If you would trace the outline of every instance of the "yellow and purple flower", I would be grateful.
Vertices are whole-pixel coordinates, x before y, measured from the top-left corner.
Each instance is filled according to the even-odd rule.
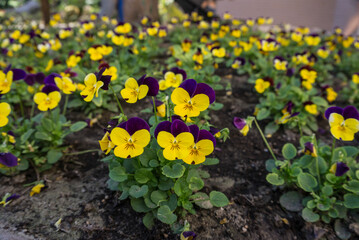
[[[276,56],[273,61],[274,68],[279,71],[286,71],[288,66],[288,62],[282,57],[278,56]]]
[[[246,62],[244,58],[240,57],[236,57],[238,58],[235,58],[231,66],[233,69],[238,69],[242,66],[245,65]]]
[[[159,81],[159,89],[163,91],[164,90],[171,87],[177,88],[185,79],[186,81],[187,76],[186,72],[180,68],[174,67],[173,69],[172,67],[169,71],[165,72],[164,79]]]
[[[108,90],[108,86],[111,80],[111,76],[107,75],[103,75],[105,68],[102,68],[99,72],[95,74],[93,73],[88,74],[85,78],[84,83],[85,83],[85,87],[80,93],[86,102],[91,102],[94,96],[98,97],[98,92],[100,88],[105,89],[103,90]]]
[[[9,167],[14,167],[18,165],[18,158],[11,153],[0,153],[0,168]]]
[[[359,114],[357,110],[354,106],[348,106],[343,109],[339,107],[329,107],[325,112],[325,116],[328,120],[330,125],[330,130],[333,136],[337,139],[344,141],[353,141],[355,133],[359,132]]]
[[[182,117],[197,117],[200,113],[208,108],[210,104],[215,101],[215,93],[213,89],[208,85],[204,83],[197,83],[194,79],[189,79],[184,81],[181,85],[172,92],[171,98],[172,102],[176,105],[174,109],[174,113]]]
[[[111,131],[110,136],[110,141],[116,146],[114,150],[115,156],[122,158],[132,158],[141,155],[143,152],[145,147],[149,144],[150,140],[150,128],[148,124],[141,118],[133,117],[127,121],[120,124]]]
[[[314,144],[310,142],[306,142],[304,145],[305,149],[304,150],[304,154],[309,155],[313,157],[317,157],[318,156],[317,153],[316,148],[315,150]]]
[[[332,173],[336,175],[334,176],[340,177],[344,175],[344,174],[350,170],[350,168],[343,162],[338,162],[336,163],[335,163],[331,166],[330,171]]]
[[[244,136],[246,136],[248,133],[249,129],[249,125],[248,125],[246,120],[242,118],[236,117],[234,117],[233,123],[236,128],[239,129],[240,133]]]
[[[155,78],[151,77],[146,77],[146,75],[143,75],[137,82],[134,78],[130,78],[126,80],[125,84],[125,88],[121,90],[121,95],[126,102],[129,103],[136,103],[137,101],[142,99],[147,96],[155,96],[158,94],[159,88],[159,84],[157,80]]]
[[[11,108],[9,104],[5,102],[1,102],[3,103],[0,103],[0,127],[2,127],[6,125],[7,125],[8,121],[9,121],[8,116],[11,112]]]
[[[194,232],[190,231],[186,231],[182,232],[180,239],[183,240],[194,240],[197,236]]]
[[[3,71],[0,70],[0,94],[5,94],[9,92],[11,88],[12,82],[15,81],[22,79],[26,77],[26,73],[24,70],[20,69],[11,69],[11,65],[7,65],[9,66]]]
[[[176,118],[172,123],[168,121],[160,122],[156,128],[154,133],[158,143],[163,149],[163,155],[167,160],[171,160],[182,159],[186,158],[191,151],[191,147],[194,143],[194,138],[190,131],[188,126],[182,121]]]
[[[200,131],[197,125],[192,125],[190,126],[189,127],[190,133],[192,134],[194,138],[194,142],[190,147],[190,151],[187,157],[183,157],[183,161],[188,164],[195,165],[205,162],[206,156],[210,155],[214,150],[215,144],[216,146],[216,141],[214,137],[209,131],[203,129],[201,130]]]

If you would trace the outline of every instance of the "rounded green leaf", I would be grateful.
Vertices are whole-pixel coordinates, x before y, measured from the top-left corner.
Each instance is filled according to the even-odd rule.
[[[350,192],[357,194],[359,194],[359,181],[357,180],[352,180],[350,181],[346,184],[342,185],[344,186],[342,187]]]
[[[198,191],[202,189],[204,187],[204,183],[202,179],[201,178],[193,177],[190,180],[189,184],[189,188],[194,191]]]
[[[50,150],[47,154],[47,160],[49,164],[53,164],[57,162],[63,155],[61,151],[55,150],[54,149]]]
[[[148,186],[146,185],[141,186],[141,187],[137,185],[132,185],[129,190],[129,194],[133,197],[135,198],[139,198],[147,194],[148,190]]]
[[[110,171],[109,175],[111,179],[118,182],[122,182],[126,180],[127,180],[128,177],[126,173],[124,168],[120,166],[116,167],[110,170]]]
[[[177,220],[177,216],[171,212],[170,208],[166,205],[159,207],[159,208],[157,212],[157,218],[162,222],[168,224],[172,224]]]
[[[297,154],[297,150],[293,144],[289,143],[288,143],[284,145],[282,149],[282,154],[284,158],[289,160],[294,158]]]
[[[165,165],[162,169],[162,173],[166,176],[170,178],[179,178],[183,175],[185,171],[185,167],[179,163],[173,164],[175,165],[170,166],[170,164]]]
[[[315,213],[311,210],[307,208],[304,208],[302,211],[302,216],[305,221],[310,222],[317,222],[320,218],[320,216],[319,215]]]
[[[298,212],[302,210],[303,209],[302,202],[302,196],[299,192],[295,191],[291,191],[284,194],[280,197],[280,204],[286,209],[290,211]]]
[[[151,230],[154,225],[154,217],[152,213],[150,212],[148,212],[143,218],[143,223],[146,227],[146,228]]]
[[[298,176],[298,183],[300,187],[304,190],[308,192],[312,192],[313,190],[317,185],[317,181],[313,176],[308,173],[300,173]]]
[[[167,196],[166,192],[157,190],[158,191],[153,191],[151,194],[151,198],[152,202],[156,204],[158,206],[161,201],[165,201],[167,199],[168,195]]]
[[[149,175],[150,177],[150,173],[149,170],[145,169],[138,169],[135,173],[134,177],[137,182],[141,184],[145,184],[146,183],[150,180]]]
[[[326,185],[321,189],[323,194],[327,196],[331,196],[333,194],[333,190],[332,186],[328,185]]]
[[[191,196],[190,197],[191,201],[192,199],[196,205],[202,208],[207,209],[213,208],[213,206],[211,202],[210,201],[209,196],[205,193],[201,192],[197,192],[199,193],[196,193]]]
[[[279,175],[275,173],[271,173],[267,175],[266,178],[266,179],[270,184],[275,185],[283,185],[284,183],[284,179],[279,176]]]
[[[335,222],[334,227],[335,232],[337,236],[341,239],[346,240],[344,239],[349,239],[351,236],[351,234],[349,230],[345,224],[343,224],[341,220],[337,219]]]
[[[132,198],[131,201],[131,205],[134,210],[134,211],[138,212],[143,213],[149,212],[151,209],[147,207],[143,199],[144,198]]]
[[[350,193],[344,195],[344,206],[350,209],[354,209],[359,208],[359,195],[354,194]]]
[[[229,203],[229,201],[227,197],[223,193],[216,191],[212,191],[210,194],[210,201],[213,206],[219,207],[223,207],[228,205]]]

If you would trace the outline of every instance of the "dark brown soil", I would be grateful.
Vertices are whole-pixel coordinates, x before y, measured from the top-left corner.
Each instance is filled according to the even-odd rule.
[[[107,166],[100,161],[101,157],[96,153],[65,157],[50,170],[41,174],[42,179],[46,180],[47,187],[40,194],[29,197],[30,187],[23,187],[24,184],[36,181],[36,175],[32,169],[13,178],[1,176],[0,197],[8,192],[21,194],[20,198],[14,201],[8,206],[0,209],[0,239],[179,239],[179,236],[173,235],[169,227],[158,222],[154,230],[147,230],[142,223],[142,215],[133,211],[128,201],[118,201],[118,193],[107,190],[108,171]],[[232,125],[233,116],[245,117],[253,112],[257,97],[246,83],[246,78],[227,76],[227,81],[231,81],[233,89],[232,96],[220,91],[217,101],[224,104],[224,109],[211,113],[212,123],[220,128],[229,127],[231,132],[229,141],[223,143],[219,142],[215,154],[220,160],[220,165],[203,167],[210,172],[211,177],[206,183],[206,190],[219,190],[224,192],[232,202],[229,206],[210,210],[198,209],[197,215],[190,215],[186,218],[191,225],[191,229],[198,234],[198,239],[308,239],[336,239],[331,226],[305,223],[299,215],[285,210],[278,203],[282,190],[275,188],[266,182],[265,160],[271,157],[256,129],[251,129],[247,137],[243,137]],[[102,138],[103,133],[100,125],[96,124],[92,129],[87,128],[78,135],[67,138],[74,151],[98,148],[98,140]],[[269,139],[275,152],[279,157],[281,146],[287,142],[297,142],[299,134],[286,130],[282,130]],[[138,104],[130,108],[125,103],[130,116],[135,116],[143,106]],[[98,123],[105,125],[110,116],[108,112]],[[59,230],[53,224],[61,218],[63,219]]]

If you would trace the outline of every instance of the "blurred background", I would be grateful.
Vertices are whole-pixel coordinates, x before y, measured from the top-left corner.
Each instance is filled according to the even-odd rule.
[[[56,12],[66,12],[68,20],[78,20],[83,14],[94,13],[99,13],[106,16],[115,17],[119,15],[119,9],[122,10],[120,18],[126,21],[137,21],[144,16],[148,16],[156,20],[160,18],[164,22],[168,21],[171,17],[177,17],[181,18],[183,14],[183,4],[193,4],[188,7],[197,10],[203,7],[208,9],[207,5],[203,5],[203,2],[214,2],[214,7],[209,8],[215,12],[218,16],[222,16],[226,12],[231,13],[233,17],[238,18],[274,17],[274,24],[287,23],[297,26],[305,26],[327,30],[331,30],[335,27],[339,27],[344,29],[350,18],[357,13],[358,0],[219,0],[215,1],[203,0],[101,0],[15,0],[0,0],[0,7],[1,9],[19,14],[24,18],[28,17],[42,19],[41,7],[45,4],[45,8],[49,8],[49,13],[52,14]]]

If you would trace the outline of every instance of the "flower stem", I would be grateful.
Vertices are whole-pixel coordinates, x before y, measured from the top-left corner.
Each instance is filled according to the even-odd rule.
[[[126,115],[124,113],[123,109],[119,100],[112,86],[110,85],[109,84],[110,89],[111,89],[116,100],[121,112],[125,117]]]
[[[66,95],[65,101],[63,109],[63,115],[65,116],[66,115],[67,107],[68,103],[69,95]]]
[[[272,149],[269,144],[260,127],[255,117],[254,120],[254,121],[258,130],[259,131],[262,138],[271,154],[274,160],[277,161],[277,159],[272,150]]]
[[[152,97],[153,102],[154,112],[156,124],[158,124],[157,110],[156,109],[155,99],[156,98]]]
[[[85,150],[83,151],[68,153],[64,155],[68,156],[74,155],[78,155],[94,152],[98,152],[101,150],[97,149],[91,149],[89,150]]]

